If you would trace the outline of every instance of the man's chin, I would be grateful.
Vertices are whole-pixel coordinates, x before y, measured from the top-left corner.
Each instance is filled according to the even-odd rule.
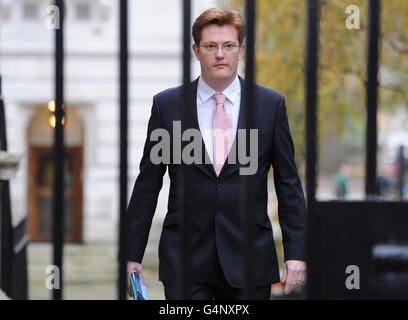
[[[231,79],[232,75],[230,74],[223,73],[219,72],[221,73],[216,73],[213,75],[213,79],[217,81],[223,82],[224,81],[229,81]]]

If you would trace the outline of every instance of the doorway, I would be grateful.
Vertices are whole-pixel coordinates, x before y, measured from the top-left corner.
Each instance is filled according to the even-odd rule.
[[[49,124],[48,120],[50,113],[46,106],[37,108],[35,113],[31,120],[28,132],[28,207],[27,228],[31,241],[40,242],[51,242],[53,234],[52,230],[53,226],[52,214],[53,210],[53,154],[53,140],[54,130]],[[82,122],[73,108],[67,108],[65,129],[65,156],[64,175],[65,179],[64,200],[64,241],[69,242],[81,243],[83,239],[83,184],[82,179],[83,165]]]
[[[28,224],[30,237],[31,241],[52,241],[52,196],[53,156],[51,147],[35,146],[31,146],[29,152],[29,169],[30,173],[29,184],[29,201],[30,211]],[[66,150],[64,171],[65,181],[64,202],[65,202],[64,223],[65,242],[82,242],[82,190],[81,183],[82,161],[82,147],[67,147]]]

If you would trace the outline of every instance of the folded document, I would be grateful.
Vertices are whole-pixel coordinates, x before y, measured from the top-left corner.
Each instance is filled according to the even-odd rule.
[[[142,282],[136,272],[135,272],[131,274],[130,279],[132,289],[133,299],[134,300],[148,300],[147,292],[146,287]]]

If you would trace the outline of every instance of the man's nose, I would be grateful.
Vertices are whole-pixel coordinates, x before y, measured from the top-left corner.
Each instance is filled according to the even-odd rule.
[[[218,46],[217,49],[216,53],[216,57],[223,57],[224,55],[224,51],[222,46]]]

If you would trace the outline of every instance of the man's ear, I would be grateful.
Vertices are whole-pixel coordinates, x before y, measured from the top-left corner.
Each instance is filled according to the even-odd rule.
[[[199,54],[199,50],[198,46],[194,43],[192,47],[195,54],[197,60],[200,61]]]

